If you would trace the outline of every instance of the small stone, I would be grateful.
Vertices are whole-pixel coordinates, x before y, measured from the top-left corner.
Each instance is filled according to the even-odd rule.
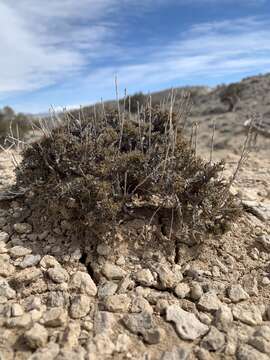
[[[89,296],[96,296],[97,292],[97,288],[96,285],[89,274],[85,272],[79,271],[72,275],[69,286],[71,289],[75,289],[79,291],[83,294],[85,294]]]
[[[67,320],[67,311],[60,307],[55,307],[45,312],[42,319],[45,326],[54,327],[60,327],[66,324]]]
[[[94,329],[95,335],[96,335],[107,332],[110,333],[113,331],[113,328],[116,322],[116,318],[115,317],[112,313],[104,311],[97,311],[94,318]]]
[[[241,301],[245,300],[249,298],[249,296],[246,292],[242,287],[240,284],[236,284],[231,286],[228,291],[228,295],[232,302],[237,303]]]
[[[126,271],[125,271],[120,267],[111,263],[107,262],[106,262],[102,270],[103,274],[105,275],[108,280],[120,280],[126,275]]]
[[[193,282],[191,286],[190,295],[191,299],[195,301],[199,300],[202,296],[203,294],[203,290],[200,284],[196,282]]]
[[[245,291],[251,296],[258,296],[259,291],[258,290],[258,284],[257,280],[255,276],[250,274],[247,274],[243,276],[242,281],[243,286]]]
[[[70,311],[70,316],[74,319],[78,319],[83,317],[87,315],[90,310],[91,306],[91,302],[88,296],[84,295],[81,294],[74,297],[71,302]]]
[[[0,296],[5,297],[8,299],[12,299],[16,297],[16,291],[10,287],[9,283],[5,280],[0,278]]]
[[[173,347],[172,351],[167,351],[163,352],[162,356],[161,356],[160,360],[188,360],[191,350],[190,348],[183,346],[181,347]]]
[[[120,334],[117,339],[115,348],[116,352],[121,353],[127,353],[132,344],[131,341],[130,337],[125,334]]]
[[[224,305],[222,305],[217,311],[215,315],[215,326],[220,330],[227,332],[231,328],[233,321],[233,316],[231,310],[228,306]]]
[[[259,328],[258,328],[254,334],[254,336],[258,337],[258,336],[263,338],[268,341],[270,341],[270,326],[264,325]]]
[[[201,343],[201,346],[206,349],[210,351],[216,351],[220,350],[224,347],[225,343],[225,335],[216,328],[212,326],[209,332],[203,339]]]
[[[142,334],[144,342],[150,345],[158,344],[161,340],[164,334],[164,331],[160,328],[156,328],[158,329],[151,329],[144,332]]]
[[[267,277],[263,277],[261,283],[262,281],[262,285],[265,286],[269,286],[270,284],[270,279]]]
[[[182,309],[176,305],[170,305],[166,310],[166,320],[171,321],[175,323],[177,332],[180,337],[185,340],[194,340],[205,334],[209,328],[204,324],[199,321],[195,315],[186,311]]]
[[[25,339],[27,343],[32,349],[36,349],[42,347],[43,347],[47,344],[48,336],[48,332],[45,327],[37,323],[32,327],[32,328],[25,333]]]
[[[259,351],[255,349],[251,346],[246,344],[242,345],[240,345],[237,351],[237,359],[242,360],[265,360],[269,359],[268,355],[264,354]]]
[[[11,257],[15,258],[22,257],[24,256],[32,253],[32,250],[21,246],[16,246],[12,247],[9,251],[9,252],[11,256]]]
[[[188,284],[184,283],[179,283],[176,287],[174,291],[177,296],[178,297],[182,299],[186,298],[190,292],[190,288]]]
[[[131,301],[129,297],[127,295],[123,294],[117,294],[115,295],[109,296],[104,299],[104,305],[106,309],[107,310],[113,312],[127,312],[129,308]]]
[[[182,281],[183,277],[178,276],[179,274],[174,273],[168,266],[164,265],[160,265],[157,269],[156,271],[157,271],[162,288],[167,289],[174,289],[177,284],[181,281]]]
[[[108,245],[104,244],[99,244],[97,247],[97,253],[102,256],[106,256],[105,257],[109,255],[110,255],[110,254],[112,250]]]
[[[36,266],[39,262],[41,258],[41,256],[39,255],[34,255],[30,254],[32,255],[26,255],[22,261],[18,264],[19,267],[23,269],[26,268],[33,266]]]
[[[199,319],[199,320],[206,325],[211,325],[212,321],[212,316],[208,313],[201,312],[197,315]]]
[[[81,331],[80,323],[74,322],[70,322],[64,332],[62,338],[62,343],[64,348],[73,348],[79,345],[79,338]]]
[[[249,339],[248,343],[258,350],[263,353],[270,354],[270,341],[268,341],[262,337],[254,336]]]
[[[6,243],[0,240],[0,254],[6,254],[8,251]]]
[[[40,262],[40,266],[45,269],[47,269],[57,267],[61,267],[60,263],[52,256],[50,255],[45,255],[41,260]]]
[[[134,334],[139,334],[143,335],[146,331],[153,329],[153,320],[152,315],[146,312],[142,312],[138,314],[132,314],[126,315],[123,319],[123,321],[127,329]]]
[[[32,319],[30,314],[25,314],[23,315],[18,317],[14,317],[6,321],[6,326],[9,328],[29,329],[31,327],[32,323]]]
[[[247,304],[245,305],[239,304],[234,306],[232,311],[233,315],[233,317],[237,320],[239,320],[244,323],[253,326],[260,325],[262,322],[262,315],[260,310],[256,305],[252,304]]]
[[[64,268],[57,266],[53,268],[49,268],[47,271],[47,273],[50,279],[56,283],[60,284],[68,281],[69,280],[69,276],[67,272]]]
[[[149,313],[153,313],[153,310],[151,306],[148,301],[144,298],[139,296],[136,296],[132,301],[132,306],[131,304],[130,312],[134,313],[138,313],[144,311],[148,312]]]
[[[65,291],[50,291],[47,298],[47,306],[52,307],[66,307],[70,304],[69,293]]]
[[[153,276],[153,275],[149,269],[142,269],[135,274],[135,278],[136,282],[143,286],[152,286],[155,284],[155,280]]]
[[[19,286],[23,284],[25,285],[35,281],[39,278],[42,274],[41,270],[36,268],[37,267],[29,267],[31,268],[27,268],[15,274],[12,280]]]
[[[40,310],[42,307],[41,299],[38,297],[33,296],[33,298],[31,295],[31,297],[27,299],[25,304],[25,308],[28,312],[29,311],[36,309],[34,310]]]
[[[59,353],[60,348],[59,345],[53,342],[51,342],[47,344],[47,346],[38,349],[35,353],[30,356],[28,360],[55,360],[57,356]]]
[[[116,265],[120,266],[124,266],[126,261],[124,256],[122,255],[118,257],[115,263],[116,263]]]
[[[110,356],[115,350],[115,346],[107,335],[108,334],[100,334],[96,336],[88,343],[87,348],[88,352],[90,355],[88,359],[90,360],[93,359],[103,359],[107,357],[105,356]]]
[[[7,261],[0,261],[0,276],[7,277],[11,276],[15,271],[15,267],[10,263]]]
[[[16,232],[20,234],[28,234],[32,232],[32,226],[30,224],[26,223],[15,223],[13,227]]]
[[[111,281],[108,281],[102,284],[98,287],[98,297],[101,298],[102,298],[113,295],[116,293],[118,286],[117,284]]]
[[[198,306],[201,310],[210,312],[214,312],[218,310],[221,306],[222,304],[215,292],[210,291],[202,295],[198,304]]]
[[[0,241],[3,241],[4,243],[8,242],[9,238],[10,238],[9,234],[3,231],[0,231]]]
[[[12,303],[11,310],[11,316],[14,317],[22,316],[24,313],[24,311],[21,305],[16,303],[14,303],[13,305]]]

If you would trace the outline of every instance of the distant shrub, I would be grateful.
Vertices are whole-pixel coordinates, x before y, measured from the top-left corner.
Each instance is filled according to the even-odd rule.
[[[139,92],[127,97],[125,101],[122,98],[121,103],[121,105],[124,105],[125,102],[125,110],[128,111],[130,110],[132,114],[133,113],[137,113],[138,111],[138,105],[140,110],[141,108],[141,107],[146,105],[147,99],[146,95],[145,95],[141,92]]]
[[[221,102],[227,105],[228,105],[228,111],[233,111],[236,105],[240,98],[244,88],[244,84],[240,83],[234,83],[225,87],[220,93],[220,98]]]
[[[13,134],[15,138],[16,137],[23,138],[26,133],[31,129],[30,122],[28,117],[22,113],[20,113],[16,114],[12,108],[7,106],[0,110],[0,143],[2,143],[3,144],[7,136]]]
[[[63,214],[81,226],[89,226],[93,229],[101,224],[115,224],[128,213],[128,209],[145,207],[162,218],[170,219],[171,227],[177,228],[180,237],[192,237],[197,240],[206,232],[224,230],[228,224],[239,212],[239,208],[233,196],[229,193],[227,183],[218,175],[224,167],[222,163],[213,164],[207,163],[197,157],[194,151],[183,137],[177,115],[158,109],[147,109],[140,114],[139,122],[128,119],[128,114],[119,121],[119,115],[117,111],[104,114],[98,120],[92,117],[80,121],[71,117],[63,126],[52,130],[48,136],[24,150],[22,162],[17,170],[17,181],[19,185],[30,190],[40,209],[45,209],[46,213]],[[170,226],[166,230],[169,237]]]

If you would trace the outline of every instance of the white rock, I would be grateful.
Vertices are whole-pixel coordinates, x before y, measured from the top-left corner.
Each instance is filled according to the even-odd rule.
[[[18,233],[21,234],[28,234],[32,232],[32,226],[30,224],[26,223],[17,223],[13,225],[14,230]]]
[[[32,250],[21,246],[16,246],[12,247],[9,251],[9,252],[11,256],[11,257],[15,258],[22,257],[24,256],[32,253]]]
[[[59,327],[65,325],[67,321],[67,317],[68,318],[66,310],[60,307],[55,307],[45,312],[43,315],[42,321],[45,326],[54,327]]]
[[[239,320],[244,323],[253,326],[260,325],[262,322],[262,315],[260,310],[256,305],[252,304],[238,304],[233,307],[232,314],[233,312],[233,317],[237,320]]]
[[[211,327],[210,331],[209,332],[203,339],[201,343],[201,346],[206,349],[210,351],[216,351],[220,350],[224,347],[225,343],[225,335],[217,329],[215,327]]]
[[[125,271],[120,267],[111,263],[107,262],[106,262],[102,270],[103,274],[105,275],[108,280],[119,280],[123,278],[126,274],[126,271]]]
[[[207,292],[202,295],[198,304],[198,306],[201,310],[210,312],[214,312],[218,310],[221,306],[222,304],[215,292],[211,291]]]
[[[91,302],[89,297],[85,295],[81,294],[74,297],[71,302],[70,311],[70,316],[74,319],[78,319],[86,316],[90,310],[91,306]]]
[[[269,360],[269,359],[268,355],[264,354],[259,351],[255,349],[251,346],[246,344],[242,345],[240,345],[237,352],[237,359],[242,360]]]
[[[120,334],[117,339],[116,343],[116,347],[115,348],[116,352],[123,353],[127,353],[132,344],[131,341],[130,337],[125,334]]]
[[[228,293],[229,298],[233,301],[231,302],[237,303],[243,300],[245,300],[249,298],[249,296],[245,290],[244,290],[240,284],[235,284],[237,285],[233,285],[229,288]]]
[[[3,241],[4,243],[8,242],[9,238],[10,238],[9,234],[3,231],[0,231],[0,241]]]
[[[166,310],[166,320],[174,322],[176,326],[176,329],[180,337],[185,340],[194,340],[202,336],[208,332],[209,327],[199,321],[195,315],[191,313],[187,312],[176,305],[170,305]]]
[[[144,286],[152,286],[155,284],[155,280],[153,276],[153,275],[149,269],[141,269],[143,270],[139,270],[135,275],[135,281]]]
[[[48,332],[45,327],[37,323],[32,327],[32,328],[25,333],[25,338],[27,343],[32,349],[36,349],[42,347],[43,347],[47,344],[48,336]]]
[[[60,284],[69,281],[69,276],[66,270],[60,266],[57,266],[53,268],[49,268],[47,271],[47,273],[50,279],[56,283]]]
[[[69,286],[72,289],[76,289],[80,291],[81,293],[86,294],[90,296],[96,296],[97,292],[97,288],[96,285],[89,274],[85,272],[79,271],[72,275]]]
[[[104,305],[106,310],[113,312],[127,312],[129,308],[131,302],[130,298],[127,295],[123,294],[118,294],[110,296],[109,296],[104,299]]]
[[[176,287],[174,291],[177,296],[178,297],[182,299],[186,298],[190,292],[190,288],[188,284],[184,283],[179,283]]]
[[[24,313],[24,311],[21,305],[16,303],[14,303],[13,305],[12,303],[11,310],[11,316],[14,317],[22,316]]]
[[[5,280],[4,279],[0,279],[0,296],[6,297],[8,299],[12,299],[16,297],[16,291],[10,287],[9,283]]]
[[[224,305],[222,305],[217,311],[215,315],[215,325],[218,329],[226,332],[226,331],[230,330],[231,327],[233,322],[233,316],[231,310],[228,306]]]

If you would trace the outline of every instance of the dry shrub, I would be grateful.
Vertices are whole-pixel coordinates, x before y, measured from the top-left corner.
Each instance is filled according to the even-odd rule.
[[[223,168],[223,163],[209,164],[198,158],[182,134],[180,119],[171,111],[147,107],[136,120],[131,120],[128,113],[120,114],[116,111],[100,114],[79,120],[69,115],[64,125],[50,131],[46,137],[24,150],[22,163],[17,170],[17,180],[19,185],[28,188],[34,194],[33,198],[47,211],[65,215],[71,221],[75,221],[82,226],[94,227],[100,224],[116,224],[139,208],[151,209],[153,216],[159,216],[170,224],[170,228],[181,237],[191,237],[198,241],[207,233],[214,231],[224,231],[229,223],[239,214],[239,206],[228,190],[228,184],[219,176]]]

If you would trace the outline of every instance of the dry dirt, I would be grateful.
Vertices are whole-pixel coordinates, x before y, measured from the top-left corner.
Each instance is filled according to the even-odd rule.
[[[99,240],[99,234],[89,234],[87,241],[81,239],[66,219],[56,219],[38,218],[30,207],[31,197],[7,201],[0,201],[0,359],[90,359],[190,360],[227,359],[254,360],[270,359],[270,168],[269,145],[265,139],[259,139],[257,146],[241,170],[231,190],[243,200],[245,210],[242,216],[224,236],[212,236],[199,245],[191,246],[182,243],[177,252],[168,239],[159,237],[159,242],[153,242],[151,237],[143,244],[138,241],[138,235],[149,222],[148,217],[141,216],[120,225],[114,239],[108,231],[107,236]],[[230,176],[236,167],[244,134],[217,130],[215,143],[214,160],[225,158],[227,162],[224,176]],[[12,157],[8,153],[0,152],[0,193],[6,192],[14,180]],[[209,158],[209,143],[211,136],[209,129],[212,119],[208,114],[191,118],[202,124],[198,144],[198,154]],[[237,113],[223,115],[228,129],[237,119]],[[11,152],[19,162],[20,156],[15,150]]]

